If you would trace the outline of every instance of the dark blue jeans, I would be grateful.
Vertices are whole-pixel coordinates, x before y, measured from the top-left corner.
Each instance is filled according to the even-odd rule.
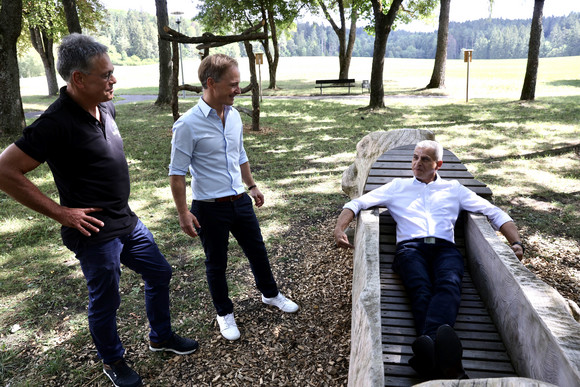
[[[123,357],[125,351],[118,336],[116,320],[116,312],[120,305],[119,282],[121,271],[121,263],[142,276],[145,284],[145,303],[147,315],[150,325],[150,339],[155,342],[160,342],[169,338],[172,334],[169,307],[169,285],[172,273],[171,267],[159,250],[152,235],[143,223],[139,220],[134,230],[128,235],[97,245],[77,248],[75,253],[86,279],[89,295],[88,319],[90,331],[99,356],[105,364],[111,363]]]
[[[218,315],[222,316],[233,312],[233,304],[228,295],[228,287],[226,277],[228,244],[230,232],[237,240],[248,260],[258,289],[265,297],[275,297],[278,293],[278,289],[272,273],[261,231],[253,208],[252,199],[245,193],[240,199],[232,202],[215,202],[193,201],[191,211],[198,220],[201,227],[198,232],[206,257],[205,263],[206,269],[206,275],[212,300]]]
[[[462,280],[464,272],[464,259],[453,243],[439,240],[436,244],[428,244],[413,241],[397,245],[393,269],[401,278],[410,299],[417,335],[430,335],[434,340],[438,326],[446,324],[454,326],[460,305]]]

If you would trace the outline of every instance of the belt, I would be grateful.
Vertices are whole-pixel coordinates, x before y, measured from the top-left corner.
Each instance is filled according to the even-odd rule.
[[[231,202],[235,201],[239,199],[243,196],[243,194],[240,194],[236,195],[232,195],[218,198],[212,199],[203,200],[203,201],[210,202]]]
[[[449,241],[441,238],[433,237],[426,237],[422,238],[419,238],[411,239],[400,242],[396,244],[403,244],[413,242],[417,242],[426,244],[447,243],[452,243]]]

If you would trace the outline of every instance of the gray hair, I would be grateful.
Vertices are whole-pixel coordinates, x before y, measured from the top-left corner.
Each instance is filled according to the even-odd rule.
[[[431,140],[423,140],[416,144],[415,148],[422,148],[431,149],[435,151],[436,160],[434,161],[442,161],[443,159],[443,148],[441,144],[435,141]]]
[[[62,78],[68,83],[72,75],[76,70],[87,74],[92,69],[93,63],[93,58],[107,53],[108,47],[96,41],[93,37],[76,33],[74,33],[64,37],[58,50],[58,54],[57,69]]]
[[[223,54],[215,54],[205,57],[200,64],[198,71],[198,76],[203,88],[207,90],[207,81],[209,77],[215,80],[213,81],[219,82],[222,76],[226,73],[229,68],[234,67],[238,67],[238,63],[235,59]]]

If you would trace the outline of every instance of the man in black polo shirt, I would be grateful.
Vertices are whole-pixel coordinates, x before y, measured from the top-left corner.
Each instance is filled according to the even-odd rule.
[[[199,347],[196,341],[178,336],[171,329],[169,306],[169,284],[172,272],[171,267],[159,250],[150,232],[130,209],[128,202],[130,191],[129,171],[123,149],[123,143],[115,121],[115,110],[112,101],[116,81],[106,47],[87,35],[73,34],[64,38],[59,50],[57,69],[68,85],[60,89],[60,97],[32,124],[25,129],[23,135],[0,155],[0,188],[22,204],[61,223],[61,233],[64,244],[75,253],[86,279],[89,292],[88,318],[90,331],[98,353],[104,364],[104,371],[116,386],[138,386],[142,384],[141,377],[124,362],[124,350],[117,333],[116,312],[120,304],[119,285],[121,263],[140,274],[145,282],[145,303],[150,326],[150,349],[154,351],[170,351],[180,354],[190,354]],[[59,205],[41,192],[25,175],[46,161],[52,172],[60,197]]]

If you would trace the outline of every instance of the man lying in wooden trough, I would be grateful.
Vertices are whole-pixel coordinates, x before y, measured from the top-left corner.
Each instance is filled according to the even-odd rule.
[[[441,179],[437,172],[443,164],[443,148],[438,142],[426,140],[418,143],[415,148],[412,161],[413,178],[397,179],[346,204],[338,219],[334,234],[338,247],[352,247],[344,231],[348,225],[361,210],[380,205],[388,208],[397,225],[397,246],[393,268],[400,276],[409,295],[418,337],[412,345],[413,356],[408,363],[422,376],[429,379],[441,378],[450,379],[467,378],[461,361],[462,353],[461,342],[453,329],[459,308],[464,264],[463,257],[456,247],[454,241],[454,226],[460,212],[464,210],[486,215],[494,227],[506,237],[518,259],[522,259],[524,253],[518,231],[512,219],[503,211],[455,181]]]

